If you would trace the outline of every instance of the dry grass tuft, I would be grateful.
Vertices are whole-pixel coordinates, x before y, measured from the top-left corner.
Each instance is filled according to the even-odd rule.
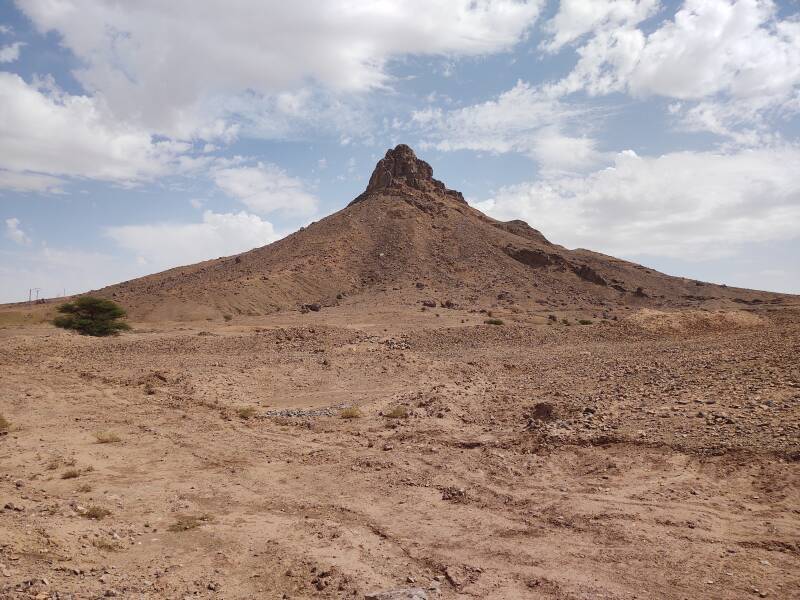
[[[407,407],[402,405],[398,405],[384,415],[388,418],[396,419],[405,418],[409,418],[409,412]]]
[[[93,540],[92,545],[97,549],[109,552],[117,552],[122,550],[123,546],[118,542],[114,542],[106,540]]]
[[[494,319],[486,319],[483,323],[490,325],[503,325],[504,321],[500,319],[492,318]]]
[[[104,444],[120,442],[122,438],[117,434],[113,432],[109,431],[103,432],[95,432],[94,436],[98,444]]]
[[[10,431],[11,427],[11,422],[6,419],[1,413],[0,415],[0,433],[4,433]]]
[[[250,406],[245,407],[241,407],[237,409],[236,413],[241,419],[246,420],[253,418],[257,415],[257,408]]]
[[[345,419],[357,419],[363,417],[363,413],[359,408],[354,406],[355,407],[348,407],[341,410],[339,414],[340,418]]]
[[[184,515],[177,517],[176,521],[168,527],[169,531],[174,532],[181,532],[191,530],[197,528],[206,523],[213,521],[213,516],[208,514],[201,515]]]
[[[61,474],[61,479],[71,479],[79,477],[82,473],[77,469],[69,469]]]
[[[80,493],[88,493],[92,491],[92,489],[91,485],[87,484],[83,484],[78,487],[76,491]]]
[[[96,505],[92,505],[85,510],[81,515],[85,518],[95,520],[101,520],[105,517],[111,515],[111,511],[105,508]]]

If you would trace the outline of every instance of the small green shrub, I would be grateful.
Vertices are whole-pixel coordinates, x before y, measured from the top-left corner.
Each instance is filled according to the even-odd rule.
[[[594,322],[591,320],[585,319],[581,319],[577,322],[581,325],[590,325]]]
[[[53,325],[65,329],[74,330],[83,335],[98,336],[116,335],[121,331],[129,330],[131,326],[120,320],[126,316],[125,310],[113,301],[89,296],[83,296],[72,301],[61,305],[56,309],[62,314],[53,320]]]
[[[486,319],[483,323],[490,325],[503,325],[504,321],[500,319],[493,318],[491,319]]]

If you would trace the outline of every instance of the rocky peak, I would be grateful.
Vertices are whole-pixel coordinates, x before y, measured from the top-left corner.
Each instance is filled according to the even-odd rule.
[[[387,150],[385,157],[378,162],[370,178],[365,194],[391,189],[402,190],[410,188],[422,192],[450,196],[464,203],[463,197],[460,192],[447,189],[442,182],[433,178],[433,169],[428,163],[416,157],[415,153],[408,145],[400,144],[393,149]]]

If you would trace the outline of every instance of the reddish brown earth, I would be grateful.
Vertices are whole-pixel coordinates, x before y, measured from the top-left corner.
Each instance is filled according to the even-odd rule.
[[[238,255],[174,269],[106,288],[98,293],[119,301],[137,318],[146,320],[219,318],[223,314],[259,316],[316,302],[326,307],[359,300],[368,304],[399,301],[412,308],[427,300],[455,302],[459,307],[479,309],[498,301],[521,311],[581,310],[599,313],[639,307],[681,307],[700,308],[741,307],[756,304],[781,304],[786,296],[714,285],[665,275],[642,266],[586,250],[569,250],[549,242],[543,235],[522,221],[498,222],[467,205],[458,194],[433,178],[431,166],[417,158],[408,146],[400,145],[379,162],[365,192],[346,208],[268,246]]]
[[[798,598],[800,574],[800,303],[796,297],[697,284],[593,253],[555,247],[521,224],[498,224],[462,203],[401,147],[379,165],[367,191],[347,209],[268,247],[104,289],[132,310],[134,331],[115,338],[85,338],[34,322],[50,307],[0,307],[0,413],[7,421],[0,436],[0,598],[366,598],[376,591],[418,589],[392,598],[693,599]],[[298,308],[319,302],[319,311]]]

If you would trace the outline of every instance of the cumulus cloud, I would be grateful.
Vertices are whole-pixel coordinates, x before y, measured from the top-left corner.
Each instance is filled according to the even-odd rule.
[[[654,14],[659,7],[659,0],[561,0],[557,14],[542,27],[549,38],[540,44],[540,48],[550,52],[557,51],[567,44],[574,42],[586,34],[599,29],[604,29],[634,26]]]
[[[0,63],[12,63],[19,59],[21,47],[25,44],[21,42],[16,42],[11,44],[5,45],[0,47]]]
[[[105,233],[122,248],[135,254],[141,266],[146,266],[149,272],[238,253],[273,242],[278,238],[272,224],[255,215],[244,212],[234,213],[217,213],[208,210],[203,213],[202,223],[160,223],[111,227]]]
[[[41,31],[58,31],[64,44],[86,65],[75,74],[87,90],[102,95],[116,114],[127,120],[137,119],[151,129],[181,137],[198,126],[197,112],[204,112],[222,96],[250,90],[260,94],[273,94],[303,88],[310,81],[334,90],[361,91],[384,86],[390,82],[386,64],[393,58],[408,55],[480,55],[508,49],[521,39],[539,14],[541,0],[410,0],[403,2],[353,2],[346,0],[317,0],[293,4],[278,0],[246,0],[239,2],[205,2],[201,11],[193,0],[99,3],[92,0],[17,0],[17,4]]]
[[[549,93],[559,96],[582,90],[594,95],[623,92],[639,98],[655,95],[687,101],[674,112],[685,114],[690,127],[698,128],[704,123],[712,124],[714,133],[732,136],[743,122],[757,128],[767,112],[797,112],[800,108],[800,22],[796,19],[780,19],[775,4],[770,0],[687,0],[670,20],[665,21],[647,35],[635,25],[650,12],[642,2],[637,13],[630,2],[627,20],[609,18],[585,20],[594,30],[589,40],[578,48],[579,61],[568,75],[548,88]],[[556,24],[551,25],[555,32],[549,47],[556,47],[576,36]],[[694,102],[706,102],[702,110],[706,119],[698,119]],[[587,27],[581,26],[576,31],[584,32]]]
[[[27,245],[31,241],[29,237],[20,227],[20,220],[14,217],[5,219],[6,228],[5,233],[6,237],[10,239],[14,242],[21,245]]]
[[[567,132],[580,123],[586,130],[586,120],[590,114],[600,118],[600,112],[575,104],[566,103],[544,94],[537,88],[519,80],[513,88],[486,102],[449,110],[429,107],[412,113],[412,124],[422,131],[427,144],[443,151],[449,151],[462,149],[500,153],[517,152],[526,154],[537,160],[545,170],[571,170],[594,166],[603,159],[597,150],[595,140],[584,135],[571,135]]]
[[[739,152],[727,154],[707,152],[677,152],[655,157],[641,157],[629,150],[618,154],[613,166],[579,177],[560,177],[502,188],[488,201],[479,207],[498,219],[521,218],[531,223],[556,242],[624,256],[654,256],[701,260],[733,255],[745,244],[800,238],[800,181],[795,174],[800,171],[800,148],[788,147],[779,149]]]
[[[0,176],[0,183],[5,182],[13,188],[28,187],[42,191],[55,186],[53,179],[41,175],[83,177],[116,182],[129,182],[150,179],[170,172],[170,163],[178,154],[187,150],[188,145],[169,141],[157,141],[147,132],[119,121],[112,117],[102,102],[95,98],[65,94],[46,79],[30,85],[16,74],[0,71],[0,139],[0,168],[12,173]]]
[[[292,177],[279,167],[273,164],[259,162],[257,165],[219,169],[212,176],[218,188],[227,195],[244,203],[249,209],[262,214],[266,214],[278,211],[295,216],[306,216],[315,212],[317,204],[316,197],[307,191],[304,183],[299,179]]]

